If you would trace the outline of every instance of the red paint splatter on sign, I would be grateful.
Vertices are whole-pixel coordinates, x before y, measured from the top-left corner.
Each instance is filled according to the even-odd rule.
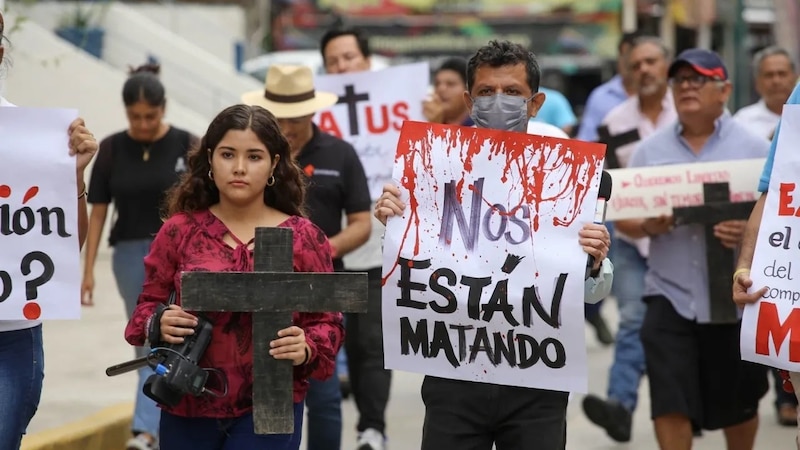
[[[37,195],[39,191],[39,190],[38,186],[32,186],[32,187],[28,189],[23,198],[23,199],[22,203],[25,204],[31,199]]]

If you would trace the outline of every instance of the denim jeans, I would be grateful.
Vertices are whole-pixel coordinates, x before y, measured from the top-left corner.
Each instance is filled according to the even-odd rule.
[[[112,269],[120,296],[123,298],[128,319],[135,308],[144,282],[144,266],[143,259],[149,252],[152,239],[118,241],[115,245],[112,254]],[[155,402],[143,394],[143,387],[146,380],[153,372],[150,367],[146,366],[138,370],[138,381],[135,402],[132,432],[144,432],[157,437],[160,417],[160,411]],[[135,347],[135,353],[137,358],[145,356],[149,349],[142,347]]]
[[[334,375],[324,382],[309,378],[310,386],[305,401],[307,409],[307,450],[339,450],[341,445],[342,423],[340,383],[338,377]]]
[[[614,359],[609,373],[608,398],[616,400],[631,412],[635,410],[638,399],[638,390],[641,379],[645,372],[645,361],[644,352],[639,334],[646,310],[646,305],[643,301],[644,279],[647,268],[647,260],[643,258],[635,246],[619,239],[614,239],[612,243],[614,270],[614,281],[611,292],[617,300],[620,318],[616,341]]]
[[[43,346],[42,339],[42,325],[31,328],[4,332],[0,332],[0,449],[7,450],[19,450],[22,436],[25,432],[38,407],[41,394],[44,372]]]
[[[199,418],[189,418],[177,416],[165,412],[161,414],[161,427],[160,449],[165,450],[298,450],[302,434],[303,404],[302,402],[294,404],[294,434],[255,435],[252,413],[233,419]]]

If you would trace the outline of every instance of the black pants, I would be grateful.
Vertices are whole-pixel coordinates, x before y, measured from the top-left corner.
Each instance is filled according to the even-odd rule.
[[[368,295],[368,311],[364,313],[346,313],[346,331],[345,344],[351,388],[360,417],[357,426],[359,432],[372,428],[384,433],[385,427],[385,411],[389,398],[391,382],[391,371],[385,369],[383,347],[381,295],[381,268],[368,271],[369,282]]]
[[[497,450],[563,450],[565,446],[568,393],[562,392],[445,379],[426,375],[421,388],[422,398],[426,408],[421,450],[491,450],[494,443]]]
[[[662,296],[649,296],[644,298],[648,306],[640,333],[645,354],[651,401],[651,417],[655,419],[670,414],[678,414],[688,417],[695,429],[713,430],[730,427],[746,422],[756,416],[760,399],[768,391],[767,370],[765,366],[741,360],[740,349],[740,323],[728,324],[698,324],[679,315],[668,299]]]

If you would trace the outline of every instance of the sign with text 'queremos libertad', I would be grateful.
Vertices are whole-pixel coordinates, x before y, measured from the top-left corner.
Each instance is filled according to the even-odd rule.
[[[764,163],[764,159],[745,160],[719,161],[704,163],[684,164],[618,169],[609,170],[613,180],[613,193],[608,204],[606,220],[610,221],[628,219],[656,217],[663,215],[672,215],[672,208],[703,205],[703,183],[729,182],[732,202],[753,201],[758,198],[758,183]]]

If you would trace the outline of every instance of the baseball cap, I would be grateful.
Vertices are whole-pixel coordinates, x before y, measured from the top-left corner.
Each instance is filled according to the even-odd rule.
[[[694,70],[702,75],[721,80],[728,80],[728,73],[723,61],[718,54],[712,51],[698,48],[691,48],[683,51],[677,56],[668,69],[668,76],[673,77],[678,68],[684,65],[688,65]]]

